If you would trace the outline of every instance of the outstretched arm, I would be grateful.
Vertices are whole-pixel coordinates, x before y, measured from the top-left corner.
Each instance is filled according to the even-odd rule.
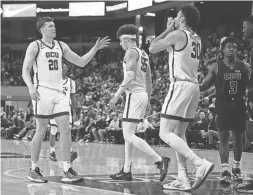
[[[218,67],[218,64],[216,63],[214,63],[210,68],[206,77],[204,80],[205,81],[201,84],[200,85],[200,91],[203,91],[209,89],[213,83],[216,76],[217,71]]]
[[[108,47],[108,46],[110,39],[107,37],[104,38],[100,40],[100,39],[97,40],[95,45],[94,46],[89,52],[82,56],[81,57],[71,50],[67,44],[63,42],[60,42],[61,46],[63,50],[63,54],[64,58],[65,58],[72,63],[78,66],[83,67],[88,64],[95,55],[97,51],[106,47]]]

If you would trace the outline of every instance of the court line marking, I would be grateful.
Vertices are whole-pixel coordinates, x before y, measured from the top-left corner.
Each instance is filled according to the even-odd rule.
[[[97,191],[109,193],[111,193],[123,195],[136,195],[134,194],[127,193],[121,192],[113,191],[101,189],[88,187],[84,186],[79,186],[66,183],[60,183],[52,181],[49,182],[51,183],[55,183],[60,185],[62,184],[67,185],[77,188],[79,188],[77,187],[81,188]],[[10,174],[10,172],[24,169],[29,169],[29,167],[25,167],[23,168],[13,169],[5,171],[4,174],[10,177],[13,177],[21,179],[28,181],[30,181],[27,178],[23,177],[17,176]],[[49,176],[44,176],[47,177]]]

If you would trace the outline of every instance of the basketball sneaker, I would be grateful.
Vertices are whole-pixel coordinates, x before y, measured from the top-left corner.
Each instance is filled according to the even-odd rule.
[[[70,167],[66,173],[64,170],[64,175],[61,180],[61,181],[66,182],[79,182],[83,181],[83,178],[78,176],[78,174],[74,171],[72,167],[71,168]]]
[[[49,158],[49,159],[53,161],[57,161],[56,155],[54,151],[50,153]]]
[[[130,171],[127,173],[124,172],[124,166],[121,171],[118,173],[111,175],[109,176],[114,180],[119,180],[132,181],[133,178],[132,177],[131,168]]]
[[[158,162],[155,163],[155,164],[160,171],[160,180],[161,182],[165,180],[163,179],[165,179],[167,175],[168,169],[170,162],[170,158],[166,157],[162,157],[162,161]]]
[[[240,168],[232,168],[232,176],[234,181],[241,182],[243,181],[242,177],[242,173]]]
[[[77,152],[73,152],[72,150],[70,158],[70,162],[72,162],[78,157]]]
[[[164,184],[163,187],[164,189],[169,190],[173,190],[186,191],[190,191],[192,189],[191,185],[190,180],[191,179],[187,178],[183,181],[182,181],[177,178],[177,179],[167,184]]]
[[[225,193],[231,192],[231,177],[232,177],[230,172],[228,171],[223,171],[222,173],[222,177],[220,181],[220,189]]]
[[[202,184],[205,180],[209,174],[214,168],[214,164],[210,162],[205,159],[203,159],[203,162],[201,166],[197,167],[196,172],[196,178],[194,183],[192,187],[192,189],[198,189]]]
[[[39,167],[36,167],[35,170],[30,169],[30,173],[29,171],[27,178],[31,181],[39,183],[46,183],[49,181],[47,180],[44,178],[43,177],[43,176],[40,171],[41,171]]]

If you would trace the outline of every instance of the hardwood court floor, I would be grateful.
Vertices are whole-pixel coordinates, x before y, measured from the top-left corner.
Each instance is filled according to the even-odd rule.
[[[2,195],[82,195],[128,195],[132,194],[139,195],[162,195],[166,194],[175,195],[187,195],[185,194],[204,195],[235,194],[241,194],[234,190],[236,184],[232,186],[226,194],[220,187],[219,180],[221,168],[220,167],[218,151],[210,150],[195,150],[197,154],[215,163],[215,168],[212,173],[198,190],[191,192],[180,192],[176,191],[162,190],[160,182],[158,180],[159,176],[158,171],[149,157],[145,155],[140,151],[136,149],[134,153],[133,169],[132,170],[134,179],[132,182],[120,181],[114,181],[109,178],[110,174],[118,172],[123,167],[124,159],[124,145],[89,143],[73,143],[74,150],[78,152],[78,158],[74,161],[73,166],[79,175],[83,176],[84,181],[78,184],[65,184],[60,181],[62,174],[62,164],[58,162],[53,162],[48,159],[49,149],[49,142],[43,142],[39,165],[43,172],[42,174],[50,181],[45,184],[38,184],[30,182],[26,178],[30,165],[30,142],[26,141],[6,140],[1,140],[1,189]],[[165,181],[171,181],[176,174],[177,168],[174,151],[167,147],[154,147],[153,148],[162,155],[171,157],[172,161],[169,170],[169,174]],[[245,173],[245,180],[253,179],[253,153],[243,153],[242,166]],[[59,143],[57,141],[56,150],[57,157],[59,158]],[[231,151],[230,156],[230,168],[233,162],[233,155]],[[193,172],[193,166],[189,165],[189,172]]]

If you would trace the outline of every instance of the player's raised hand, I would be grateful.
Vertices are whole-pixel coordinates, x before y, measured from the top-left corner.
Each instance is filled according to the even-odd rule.
[[[31,87],[30,89],[29,87],[29,92],[31,99],[35,101],[39,101],[40,99],[40,95],[38,91],[35,87]]]
[[[170,17],[167,19],[167,29],[170,30],[174,29],[175,31],[175,22],[174,18]]]
[[[102,48],[108,47],[109,43],[110,43],[110,39],[108,39],[108,36],[104,37],[103,39],[99,38],[96,42],[95,47],[99,50],[100,49],[104,49]]]

